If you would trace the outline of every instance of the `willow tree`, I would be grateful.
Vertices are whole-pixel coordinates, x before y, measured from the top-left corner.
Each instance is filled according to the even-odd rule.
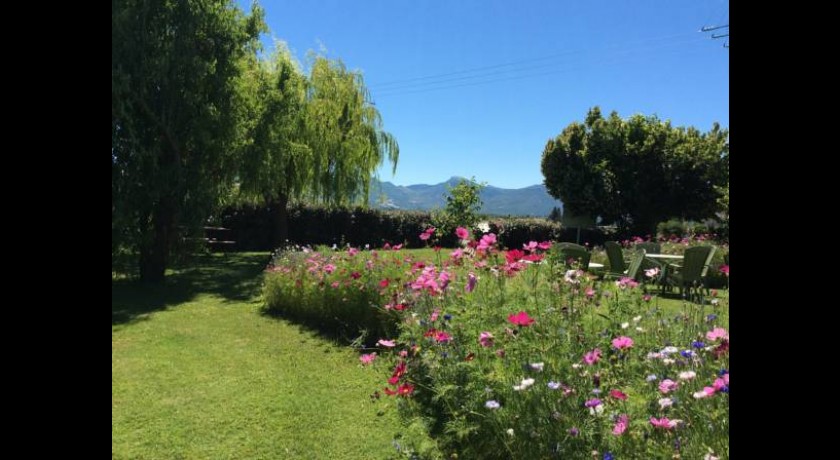
[[[310,191],[314,175],[314,164],[312,150],[307,144],[308,139],[305,113],[307,81],[299,69],[285,45],[277,43],[272,57],[267,60],[251,60],[247,80],[250,97],[251,126],[248,146],[244,147],[241,192],[264,199],[274,218],[273,232],[274,244],[280,246],[287,237],[287,206],[290,199],[300,199]]]
[[[231,183],[238,166],[236,153],[244,137],[240,84],[243,58],[256,52],[260,32],[264,29],[261,10],[255,5],[247,16],[231,0],[112,0],[112,236],[138,252],[141,280],[162,281],[178,227],[198,225],[207,216]]]
[[[715,123],[709,132],[703,133],[694,128],[672,127],[670,122],[638,115],[622,120],[615,111],[607,119],[602,116],[599,107],[589,110],[584,123],[575,122],[566,127],[559,136],[548,141],[543,153],[541,166],[550,195],[563,201],[565,209],[577,215],[600,216],[607,222],[616,222],[625,230],[641,234],[653,232],[657,223],[668,218],[700,219],[714,216],[721,187],[728,179],[728,132]]]
[[[307,96],[307,122],[309,141],[313,154],[313,182],[310,196],[317,201],[330,205],[345,205],[355,203],[367,204],[371,182],[379,165],[388,160],[395,172],[399,155],[398,143],[393,135],[383,130],[382,120],[379,112],[370,102],[370,97],[361,73],[349,70],[339,61],[316,57],[312,65]]]

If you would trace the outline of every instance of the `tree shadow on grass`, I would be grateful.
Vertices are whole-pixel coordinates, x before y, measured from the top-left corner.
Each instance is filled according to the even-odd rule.
[[[272,310],[263,306],[260,311],[263,316],[279,321],[283,321],[297,327],[299,332],[312,337],[316,336],[335,345],[342,347],[351,347],[360,351],[374,351],[379,349],[375,343],[380,339],[396,336],[396,332],[388,332],[362,330],[356,325],[343,323],[337,320],[326,320],[320,317],[311,317],[305,318],[287,315],[276,310]]]
[[[176,265],[171,272],[167,274],[165,282],[158,285],[144,284],[135,279],[112,280],[112,326],[129,324],[146,318],[149,313],[162,310],[191,300],[200,294],[208,294],[220,296],[227,302],[243,302],[256,298],[259,294],[262,281],[261,273],[270,259],[270,253],[230,253],[226,254],[212,253],[192,257]]]

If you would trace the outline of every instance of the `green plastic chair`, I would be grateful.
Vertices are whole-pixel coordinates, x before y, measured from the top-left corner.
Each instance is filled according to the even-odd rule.
[[[612,241],[606,241],[604,244],[609,263],[609,271],[604,274],[604,278],[619,278],[626,275],[627,271],[627,266],[625,262],[622,248],[619,243]]]
[[[682,266],[671,265],[674,271],[668,274],[666,281],[669,285],[678,287],[680,290],[680,294],[690,299],[696,297],[700,300],[700,294],[699,289],[704,288],[708,291],[706,280],[706,274],[716,248],[713,246],[697,246],[686,249]]]
[[[645,249],[636,249],[632,256],[627,269],[625,276],[633,279],[637,281],[641,281],[642,270],[642,266],[645,259],[646,251]]]
[[[572,247],[561,247],[559,250],[559,254],[562,261],[570,268],[579,268],[584,270],[588,269],[591,256],[591,253],[583,247],[578,248]]]

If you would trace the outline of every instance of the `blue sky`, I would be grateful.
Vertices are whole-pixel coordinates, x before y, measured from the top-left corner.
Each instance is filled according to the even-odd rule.
[[[515,188],[541,183],[540,160],[545,143],[571,122],[582,120],[589,108],[598,104],[605,114],[615,109],[623,118],[638,113],[670,119],[674,125],[709,130],[715,121],[729,128],[729,50],[722,47],[725,39],[711,39],[712,32],[698,32],[702,26],[729,24],[728,0],[608,0],[562,1],[536,0],[334,0],[278,1],[262,1],[271,34],[263,40],[269,45],[273,38],[285,41],[302,63],[308,50],[320,50],[331,58],[340,58],[348,68],[361,70],[387,130],[397,137],[402,152],[395,176],[387,166],[380,169],[380,178],[401,185],[442,182],[452,176],[466,176],[500,187]],[[250,2],[239,1],[247,9]]]

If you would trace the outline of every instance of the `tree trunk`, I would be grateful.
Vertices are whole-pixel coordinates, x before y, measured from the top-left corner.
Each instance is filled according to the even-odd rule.
[[[158,203],[153,214],[152,231],[152,238],[144,241],[141,248],[139,265],[141,282],[158,283],[163,282],[174,230],[174,209],[165,199]]]
[[[273,220],[273,229],[271,243],[273,248],[275,249],[286,245],[286,241],[288,238],[288,211],[287,207],[288,203],[288,196],[281,194],[272,200],[270,204]]]

